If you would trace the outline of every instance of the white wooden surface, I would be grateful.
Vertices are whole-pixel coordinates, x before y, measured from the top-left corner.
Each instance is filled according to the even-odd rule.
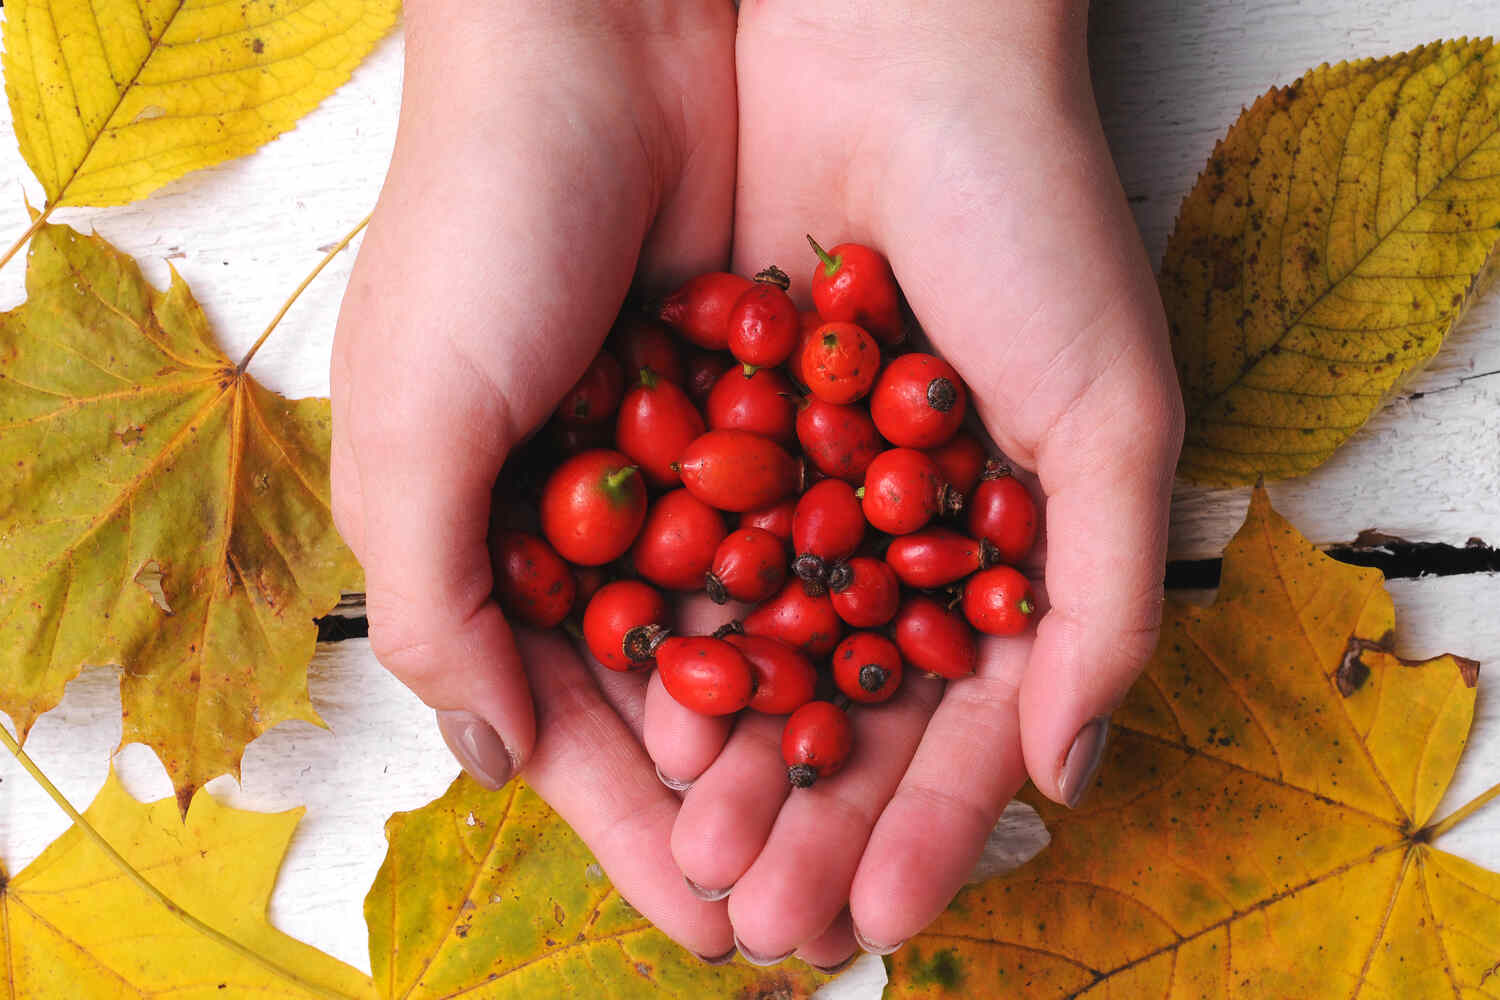
[[[1316,63],[1397,51],[1440,37],[1489,34],[1499,23],[1491,0],[1331,0],[1314,8],[1287,0],[1107,0],[1094,11],[1093,55],[1101,108],[1149,250],[1158,259],[1176,210],[1216,140],[1244,104]],[[399,36],[384,43],[346,86],[291,133],[250,157],[184,178],[135,206],[61,211],[56,218],[100,233],[141,260],[152,279],[165,283],[168,258],[192,285],[231,356],[245,349],[328,244],[337,241],[374,203],[394,137],[401,59]],[[368,968],[361,900],[384,854],[383,821],[392,811],[418,807],[440,793],[456,772],[423,707],[378,667],[361,640],[321,648],[311,671],[312,697],[331,730],[289,723],[256,742],[246,754],[242,786],[221,778],[209,790],[233,804],[258,810],[308,806],[271,903],[276,925],[360,968]],[[1328,466],[1301,480],[1271,488],[1277,506],[1317,542],[1343,542],[1372,527],[1415,540],[1500,543],[1500,374],[1500,333],[1500,293],[1475,308],[1432,367],[1406,388],[1423,398],[1394,400]],[[1500,661],[1496,576],[1471,576],[1394,582],[1400,650],[1410,656],[1454,651],[1487,662],[1480,678],[1491,684]],[[37,723],[28,747],[77,805],[87,804],[101,785],[121,731],[115,678],[98,670],[73,683],[61,707]],[[261,381],[291,396],[327,393],[327,350],[352,254],[331,266],[294,309],[252,367]],[[12,761],[0,759],[0,856],[11,872],[21,869],[67,824]],[[1177,495],[1172,545],[1175,557],[1216,556],[1241,521],[1245,492],[1183,489]],[[1442,813],[1500,780],[1500,702],[1483,682],[1473,740]],[[26,227],[23,193],[39,204],[42,196],[11,143],[7,110],[0,147],[0,243]],[[1443,847],[1500,869],[1500,808],[1497,804],[1443,840]],[[170,793],[165,774],[148,751],[133,745],[114,758],[132,792],[149,799]],[[829,995],[874,998],[884,977],[878,961],[866,959],[832,986]],[[0,273],[0,308],[20,301],[22,268],[17,260]]]

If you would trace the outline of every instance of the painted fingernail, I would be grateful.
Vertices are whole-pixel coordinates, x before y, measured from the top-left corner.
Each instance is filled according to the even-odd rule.
[[[721,900],[729,896],[733,890],[733,886],[721,889],[711,889],[700,885],[685,876],[684,880],[690,891],[698,898],[711,902]]]
[[[856,951],[840,962],[831,966],[824,966],[808,963],[813,968],[819,972],[828,975],[835,975],[845,970],[860,956],[860,952]]]
[[[732,948],[719,956],[711,957],[700,955],[694,953],[696,957],[706,965],[715,966],[719,966],[729,963],[738,952],[738,948]]]
[[[1058,780],[1058,786],[1066,805],[1073,809],[1081,802],[1101,764],[1109,730],[1109,720],[1107,716],[1102,716],[1089,721],[1080,731],[1073,742],[1064,761]]]
[[[892,954],[905,943],[905,938],[891,945],[880,945],[870,942],[860,931],[856,924],[851,928],[856,942],[863,951],[870,954],[882,956]]]
[[[740,955],[748,962],[754,965],[762,967],[772,966],[789,958],[796,949],[789,950],[778,956],[761,956],[745,948],[736,935],[735,940],[736,947]]]
[[[517,768],[512,755],[498,734],[480,717],[467,711],[451,710],[438,710],[436,715],[440,733],[453,755],[467,773],[483,786],[491,790],[499,789],[513,776]]]
[[[661,783],[670,789],[680,792],[684,792],[691,788],[695,780],[681,780],[670,778],[662,772],[659,766],[656,766],[656,773]]]

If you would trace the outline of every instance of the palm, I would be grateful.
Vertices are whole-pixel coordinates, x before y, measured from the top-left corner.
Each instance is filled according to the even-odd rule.
[[[1039,555],[1052,603],[1034,639],[986,640],[977,676],[947,686],[917,678],[892,704],[856,717],[858,757],[837,780],[788,797],[764,726],[699,727],[696,744],[676,741],[678,768],[706,768],[686,798],[673,836],[674,855],[688,877],[709,887],[734,885],[729,914],[742,943],[769,958],[797,946],[810,961],[828,961],[852,947],[846,905],[869,944],[894,944],[938,914],[968,872],[1004,803],[1028,775],[1057,798],[1061,765],[1079,727],[1117,701],[1154,643],[1165,509],[1180,420],[1153,286],[1094,115],[1084,66],[1033,61],[1028,76],[1002,79],[987,48],[984,67],[909,51],[880,64],[867,54],[882,52],[852,24],[811,24],[794,14],[744,7],[737,46],[741,127],[733,265],[747,274],[773,261],[787,269],[804,298],[813,263],[803,233],[883,247],[931,343],[964,375],[986,428],[1011,461],[1038,474],[1054,543]],[[646,735],[667,716],[671,709],[648,714]]]

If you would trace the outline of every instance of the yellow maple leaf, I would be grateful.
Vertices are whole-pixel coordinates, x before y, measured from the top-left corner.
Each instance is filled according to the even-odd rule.
[[[519,780],[493,794],[462,775],[441,798],[418,810],[392,815],[386,827],[390,848],[365,903],[373,973],[378,995],[395,998],[583,996],[614,1000],[721,997],[788,999],[809,996],[827,978],[796,963],[765,970],[739,961],[710,968],[675,945],[619,896],[575,833],[532,791]]]
[[[1500,876],[1435,848],[1432,841],[1500,788],[1438,824],[1431,820],[1462,752],[1473,714],[1478,664],[1449,655],[1419,664],[1401,661],[1389,651],[1395,616],[1379,571],[1339,564],[1318,552],[1272,509],[1264,492],[1256,490],[1246,522],[1226,552],[1220,595],[1209,609],[1169,602],[1160,646],[1116,719],[1108,759],[1088,799],[1075,813],[1031,795],[1052,833],[1051,845],[1027,867],[964,892],[934,925],[893,957],[889,997],[1164,998],[1419,998],[1497,995]]]
[[[5,6],[4,71],[20,151],[46,191],[48,210],[58,205],[114,205],[131,201],[192,170],[247,153],[285,131],[348,78],[353,69],[396,22],[399,0],[244,0],[232,4],[210,0],[13,0]]]
[[[205,793],[196,797],[184,823],[170,798],[148,805],[135,801],[112,774],[84,817],[130,865],[171,901],[171,910],[135,883],[78,825],[73,826],[26,868],[7,881],[0,870],[0,953],[4,953],[8,997],[85,997],[95,1000],[169,995],[182,998],[374,996],[370,980],[356,970],[272,928],[265,915],[281,858],[303,810],[263,815],[222,806]],[[237,947],[193,925],[195,919],[232,941]]]
[[[1165,253],[1160,280],[1189,421],[1179,472],[1199,482],[1228,486],[1302,474],[1322,463],[1363,424],[1392,390],[1431,359],[1458,318],[1500,237],[1500,50],[1488,40],[1437,43],[1388,58],[1316,68],[1288,87],[1273,89],[1245,111],[1218,146],[1185,203]]]
[[[100,239],[47,225],[32,240],[25,303],[0,317],[0,703],[24,736],[38,715],[57,704],[67,683],[86,665],[120,665],[125,742],[146,742],[162,757],[184,810],[195,789],[220,773],[236,774],[245,744],[284,719],[318,721],[307,696],[306,670],[317,640],[314,618],[334,607],[343,589],[361,589],[359,568],[332,526],[328,484],[330,417],[327,400],[287,401],[260,386],[215,347],[204,315],[179,276],[164,294],[148,285],[133,261]]]

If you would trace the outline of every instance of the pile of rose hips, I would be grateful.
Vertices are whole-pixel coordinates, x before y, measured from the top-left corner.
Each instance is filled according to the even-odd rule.
[[[974,673],[977,630],[994,635],[1020,634],[1035,611],[1028,581],[1013,567],[1029,550],[1036,534],[1037,508],[1028,491],[963,427],[968,391],[953,367],[932,354],[899,351],[905,332],[900,294],[887,259],[865,246],[844,243],[826,252],[808,237],[818,257],[811,283],[816,312],[800,313],[787,293],[788,275],[773,266],[751,279],[714,272],[691,279],[653,311],[622,315],[609,341],[564,399],[547,429],[519,454],[502,478],[539,484],[540,535],[507,527],[493,535],[498,596],[507,615],[537,627],[567,626],[570,613],[581,607],[581,637],[603,666],[622,671],[656,666],[667,693],[691,711],[721,716],[745,709],[789,717],[781,745],[792,785],[803,788],[841,768],[853,748],[847,705],[884,702],[898,690],[906,665],[950,679]],[[732,599],[753,608],[711,635],[673,636],[666,592],[706,591],[717,604]]]

